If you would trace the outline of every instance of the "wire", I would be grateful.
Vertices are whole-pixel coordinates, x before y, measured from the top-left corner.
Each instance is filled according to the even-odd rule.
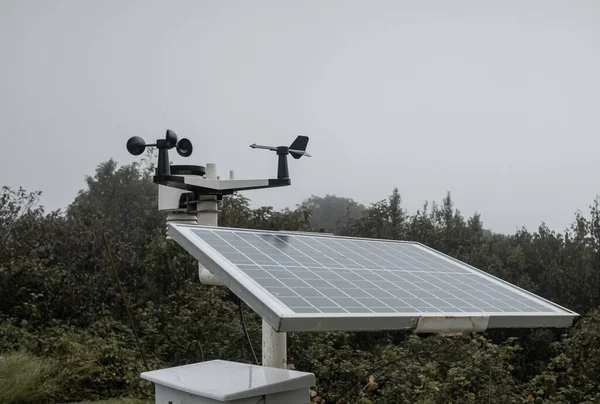
[[[491,404],[492,402],[492,359],[490,355],[489,374],[489,381],[488,400],[488,404]]]
[[[111,266],[122,298],[129,321],[132,330],[134,335],[137,346],[142,358],[145,367],[148,372],[150,370],[136,330],[135,324],[133,320],[125,292],[120,281],[109,245],[107,240],[105,234],[101,234],[103,239],[105,248],[108,255]]]
[[[255,352],[252,344],[250,336],[247,329],[244,313],[243,307],[244,303],[240,298],[238,304],[238,305],[240,316],[241,324],[247,340],[248,344],[253,356],[256,365],[259,365],[259,363]]]

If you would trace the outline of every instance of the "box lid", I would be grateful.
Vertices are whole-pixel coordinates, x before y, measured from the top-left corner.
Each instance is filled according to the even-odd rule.
[[[265,395],[304,388],[309,388],[315,385],[315,376],[311,373],[295,371],[220,360],[214,360],[187,365],[146,372],[142,373],[140,377],[158,384],[199,396],[213,399],[219,401],[225,401]]]

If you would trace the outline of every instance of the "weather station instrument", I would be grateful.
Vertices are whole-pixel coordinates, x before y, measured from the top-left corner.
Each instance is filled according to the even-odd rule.
[[[186,139],[178,140],[174,132],[168,130],[165,137],[148,146],[138,137],[131,138],[126,144],[130,154],[139,155],[149,146],[158,148],[158,164],[154,181],[158,186],[159,210],[169,212],[167,234],[198,261],[200,282],[212,285],[224,285],[262,318],[262,366],[287,372],[286,345],[286,332],[405,330],[411,329],[418,333],[463,332],[479,332],[495,328],[571,327],[578,314],[545,299],[417,242],[371,239],[278,231],[224,228],[217,226],[218,202],[226,195],[241,191],[287,186],[291,185],[287,158],[290,154],[295,159],[311,156],[306,152],[309,138],[301,135],[289,146],[249,145],[254,149],[263,149],[276,152],[278,161],[276,178],[236,180],[231,173],[228,180],[219,179],[214,163],[203,166],[170,165],[167,152],[174,147],[181,156],[188,157],[192,154],[192,143]],[[307,374],[293,374],[301,379]]]

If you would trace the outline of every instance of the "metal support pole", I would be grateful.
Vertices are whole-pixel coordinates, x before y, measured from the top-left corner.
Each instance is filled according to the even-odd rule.
[[[286,338],[287,336],[286,332],[278,332],[267,322],[263,318],[262,323],[262,366],[287,369],[287,342]]]
[[[197,205],[197,222],[199,225],[212,226],[218,226],[218,204],[216,195],[200,195],[198,204]]]
[[[212,226],[218,226],[218,207],[217,196],[213,195],[200,195],[197,207],[197,222],[199,225]],[[223,286],[225,285],[220,281],[209,271],[198,262],[198,272],[201,283],[210,285]],[[216,165],[212,163],[206,164],[206,179],[216,179],[217,177]]]
[[[278,332],[268,323],[263,318],[262,323],[262,366],[287,369],[287,334],[284,332]],[[217,197],[212,195],[204,195],[199,198],[197,209],[197,222],[200,225],[213,226],[218,226],[218,212]],[[198,262],[200,281],[204,284],[224,286],[224,284]],[[217,179],[216,165],[210,163],[206,165],[206,179]],[[233,172],[230,172],[230,179],[233,179]]]

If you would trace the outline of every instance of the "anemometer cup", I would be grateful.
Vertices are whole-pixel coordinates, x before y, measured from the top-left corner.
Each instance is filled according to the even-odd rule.
[[[141,154],[145,151],[146,145],[144,139],[138,136],[133,136],[127,141],[127,145],[126,146],[129,153],[136,156]]]
[[[167,150],[175,148],[181,157],[188,157],[192,154],[193,148],[191,141],[185,138],[179,140],[175,132],[171,130],[167,130],[164,139],[158,139],[155,144],[146,144],[143,138],[136,136],[131,137],[127,142],[126,146],[129,153],[135,156],[142,154],[145,151],[146,147],[156,147],[158,150],[158,162],[156,171],[157,175],[170,175],[170,164]]]
[[[188,157],[192,154],[193,148],[192,144],[190,140],[186,138],[183,138],[176,143],[176,148],[179,155],[183,157]]]
[[[164,141],[161,139],[157,140],[155,144],[146,144],[143,138],[136,136],[131,137],[127,142],[126,147],[129,153],[135,156],[142,154],[145,151],[146,147],[156,147],[160,150],[165,150],[176,148],[178,154],[184,157],[190,157],[193,151],[193,145],[189,139],[185,138],[179,140],[175,132],[167,129]]]
[[[171,130],[167,130],[166,133],[165,137],[167,148],[167,149],[171,149],[177,145],[178,138],[175,132]]]

